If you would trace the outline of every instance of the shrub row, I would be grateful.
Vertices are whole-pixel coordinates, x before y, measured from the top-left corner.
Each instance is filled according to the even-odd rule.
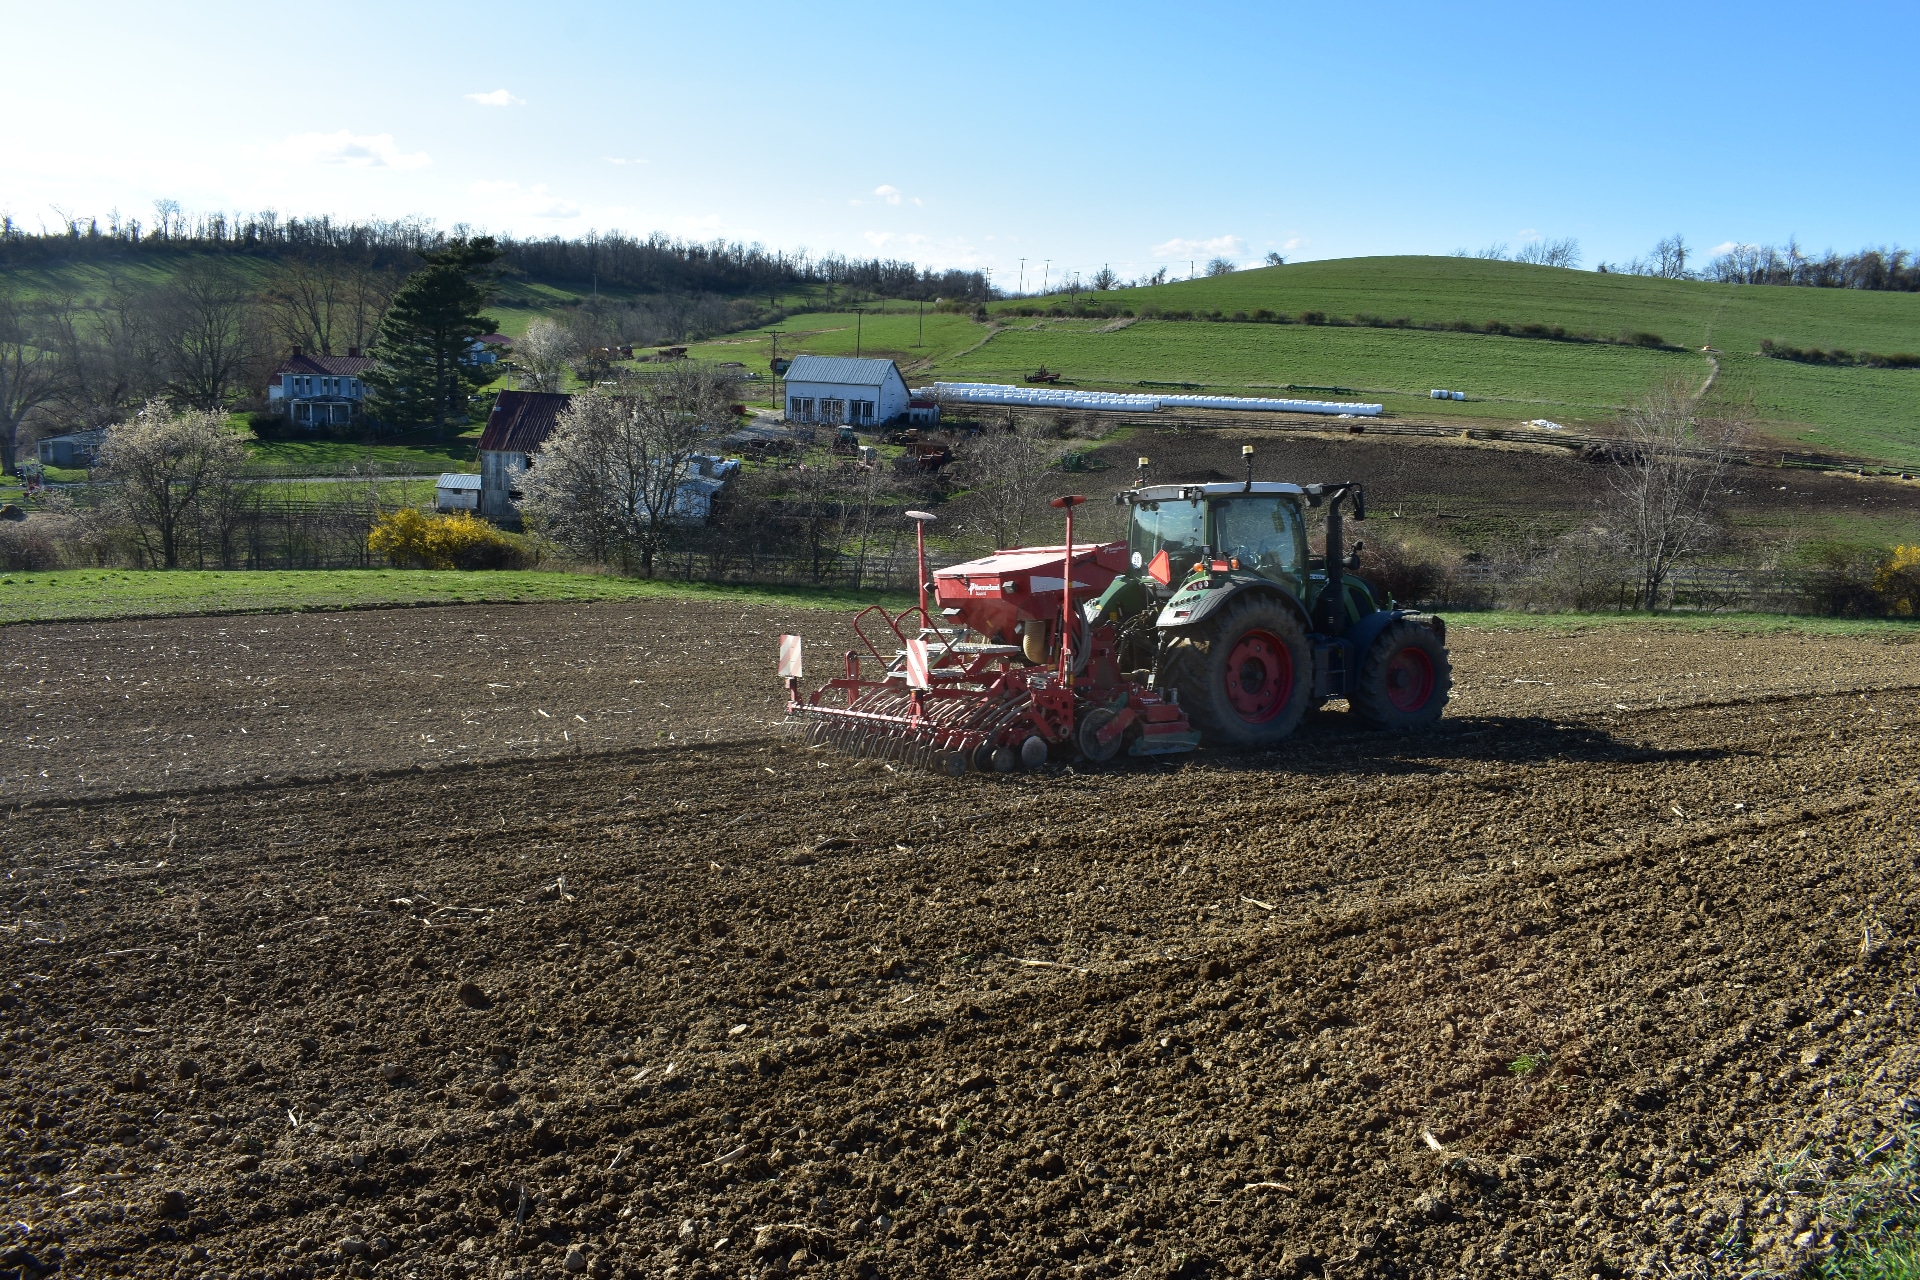
[[[1770,339],[1761,339],[1760,354],[1777,359],[1820,365],[1857,366],[1880,368],[1920,368],[1920,354],[1908,353],[1882,354],[1870,352],[1850,352],[1843,349],[1796,348]]]

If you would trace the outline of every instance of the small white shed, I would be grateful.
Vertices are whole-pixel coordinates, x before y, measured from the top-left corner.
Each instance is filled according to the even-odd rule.
[[[436,510],[440,512],[475,511],[479,508],[482,478],[479,474],[457,473],[443,473],[436,484]]]
[[[892,421],[907,413],[911,395],[904,379],[893,360],[802,355],[794,359],[785,376],[787,422],[872,428]]]

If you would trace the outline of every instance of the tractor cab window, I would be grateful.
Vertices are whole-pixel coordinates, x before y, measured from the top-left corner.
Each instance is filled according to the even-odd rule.
[[[1276,579],[1293,579],[1297,585],[1302,566],[1303,528],[1297,505],[1284,497],[1249,496],[1215,500],[1215,555],[1237,559],[1242,567]]]
[[[1129,542],[1130,558],[1136,568],[1146,568],[1162,549],[1168,553],[1174,582],[1183,578],[1197,560],[1204,541],[1204,506],[1198,501],[1174,499],[1161,501],[1140,501],[1133,505]]]

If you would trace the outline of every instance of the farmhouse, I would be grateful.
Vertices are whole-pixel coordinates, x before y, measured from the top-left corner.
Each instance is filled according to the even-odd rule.
[[[376,363],[351,346],[346,356],[308,355],[295,346],[290,357],[273,370],[268,383],[269,408],[286,416],[291,423],[313,430],[325,426],[346,426],[362,417],[365,394],[364,373]]]
[[[892,360],[801,355],[793,361],[786,374],[786,417],[789,422],[862,427],[874,427],[906,414],[911,396],[903,376]]]
[[[531,464],[532,457],[555,428],[560,416],[572,399],[571,394],[507,390],[501,392],[486,423],[479,446],[481,469],[479,515],[492,522],[516,526],[520,518],[515,504],[520,497],[519,479]]]

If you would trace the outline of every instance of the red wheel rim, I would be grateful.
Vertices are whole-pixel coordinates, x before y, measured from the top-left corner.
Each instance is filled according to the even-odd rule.
[[[1430,656],[1418,646],[1407,646],[1398,651],[1388,663],[1385,672],[1386,691],[1389,700],[1395,708],[1403,712],[1416,712],[1424,708],[1432,697],[1435,680],[1434,668]]]
[[[1226,691],[1229,704],[1242,720],[1249,723],[1262,723],[1280,714],[1288,704],[1294,683],[1294,671],[1289,651],[1278,637],[1264,630],[1252,630],[1240,637],[1229,653],[1225,670]]]

